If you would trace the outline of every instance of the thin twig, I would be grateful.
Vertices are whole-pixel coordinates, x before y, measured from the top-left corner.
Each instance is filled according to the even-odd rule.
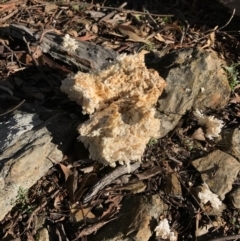
[[[43,31],[38,42],[38,45],[40,45],[43,39],[47,33],[55,32],[55,33],[59,34],[59,31],[55,29],[45,29],[47,30],[43,30]],[[30,55],[33,56],[34,56],[34,55],[38,49],[38,47],[36,47],[35,51]]]
[[[39,64],[37,60],[35,58],[32,52],[31,51],[29,44],[29,41],[28,43],[25,37],[26,36],[23,36],[23,39],[27,46],[28,52],[30,56],[31,56],[33,61],[35,65],[35,66],[39,66]]]
[[[121,8],[110,7],[100,6],[96,6],[99,8],[113,10],[122,11],[120,12],[127,13],[137,14],[144,15],[148,15],[160,17],[174,17],[174,15],[170,14],[156,14],[147,12],[137,11],[126,10]]]
[[[17,13],[18,13],[19,10],[17,9],[15,10],[6,16],[0,19],[0,23],[2,24],[3,23],[7,20],[13,16]]]
[[[188,192],[199,206],[203,213],[205,213],[208,219],[213,226],[213,223],[209,216],[202,207],[198,200],[197,199],[192,193],[189,189],[183,182],[180,177],[180,175],[176,172],[174,171],[175,174],[177,178],[183,186]]]
[[[216,30],[219,30],[217,31],[221,30],[227,26],[231,21],[235,14],[235,10],[236,12],[235,8],[234,8],[231,16],[227,23],[223,26]]]
[[[171,156],[172,155],[167,154],[168,158],[172,161],[173,161],[178,164],[181,165],[182,165],[182,162]]]
[[[87,203],[89,201],[101,190],[106,186],[110,184],[112,181],[121,176],[127,173],[128,173],[128,167],[126,166],[122,166],[117,168],[109,174],[104,177],[97,182],[89,191],[84,197],[83,199],[83,203]],[[140,165],[140,162],[136,162],[131,165],[130,164],[131,172],[132,172],[136,170]]]
[[[117,10],[120,11],[122,11],[123,7],[125,7],[127,4],[127,2],[125,2],[117,8],[112,8],[115,10],[105,16],[101,19],[100,18],[99,23],[103,21],[107,20],[114,16],[117,12]]]
[[[54,29],[47,29],[43,31],[40,37],[39,43],[37,44],[41,44],[42,41],[44,37],[47,33],[49,33],[53,32],[57,34],[61,34],[60,33],[58,30]]]
[[[78,238],[82,238],[81,237],[89,235],[95,232],[106,224],[118,218],[119,217],[114,217],[106,221],[101,221],[98,223],[96,223],[91,226],[84,228],[73,241],[76,241],[80,239]]]
[[[208,34],[198,39],[198,41],[199,41],[208,37],[211,33],[219,31],[226,27],[231,21],[235,14],[235,9],[234,9],[232,14],[230,18],[225,25],[219,28],[212,29],[205,32],[206,33]],[[192,43],[195,41],[190,42]]]
[[[18,63],[20,68],[22,68],[21,62],[16,54],[17,53],[21,52],[19,53],[24,52],[25,54],[25,51],[14,51],[9,47],[5,44],[4,43],[2,40],[1,43],[7,50],[11,52],[11,54],[13,54],[16,59]],[[4,53],[3,56],[8,54],[9,53]]]
[[[8,110],[3,113],[0,113],[0,116],[3,116],[15,110],[21,106],[25,101],[25,99],[23,99],[19,104],[12,108]]]
[[[225,241],[232,240],[236,240],[240,238],[240,234],[236,234],[238,235],[232,235],[223,237],[219,237],[211,239],[207,238],[208,239],[203,239],[201,240],[212,241]]]

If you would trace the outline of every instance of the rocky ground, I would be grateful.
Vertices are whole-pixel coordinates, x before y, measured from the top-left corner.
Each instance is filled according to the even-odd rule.
[[[0,71],[1,75],[0,90],[0,184],[0,240],[12,240],[139,240],[240,240],[240,158],[240,133],[239,129],[240,109],[240,87],[239,83],[240,55],[240,17],[217,1],[195,1],[191,3],[184,1],[86,1],[82,2],[66,1],[17,0],[0,3]],[[160,125],[157,137],[149,140],[140,162],[132,162],[128,168],[118,164],[115,168],[104,166],[96,160],[91,159],[89,152],[79,140],[77,131],[79,124],[88,123],[89,115],[83,115],[81,106],[70,100],[60,89],[63,80],[79,71],[86,73],[102,70],[115,63],[117,56],[124,53],[131,54],[142,53],[147,69],[154,69],[168,84],[154,106],[155,116]],[[65,38],[74,39],[74,48],[63,44]]]

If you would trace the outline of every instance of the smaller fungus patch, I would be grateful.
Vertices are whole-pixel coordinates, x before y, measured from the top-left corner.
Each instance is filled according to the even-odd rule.
[[[76,40],[72,38],[71,38],[69,34],[66,34],[63,39],[63,43],[62,44],[65,49],[66,47],[67,52],[68,51],[74,52],[78,47],[78,44]]]
[[[221,130],[224,125],[223,121],[222,121],[218,119],[213,116],[208,116],[204,115],[201,111],[197,110],[194,113],[197,118],[199,124],[205,126],[206,126],[207,130],[206,131],[205,136],[211,140],[215,137],[219,137]]]
[[[166,239],[170,241],[177,241],[177,238],[174,232],[172,231],[171,230],[167,219],[165,218],[161,220],[158,225],[155,229],[154,231],[156,232],[156,237],[158,237],[165,240]]]
[[[212,207],[215,209],[219,209],[219,208],[222,204],[221,200],[219,199],[218,195],[215,194],[211,192],[211,191],[206,183],[203,183],[201,187],[202,190],[198,193],[198,196],[202,204],[206,204],[206,203],[210,202]]]

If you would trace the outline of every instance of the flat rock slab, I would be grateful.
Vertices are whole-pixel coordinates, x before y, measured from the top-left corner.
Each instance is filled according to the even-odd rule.
[[[200,173],[203,181],[207,184],[213,193],[217,194],[222,201],[225,197],[225,194],[231,191],[233,182],[234,182],[240,170],[240,163],[234,158],[228,154],[223,152],[219,150],[216,150],[205,157],[194,160],[192,164]]]
[[[167,205],[163,203],[163,202],[157,194],[152,196],[134,196],[128,197],[123,201],[121,211],[121,216],[117,219],[111,222],[106,225],[95,234],[97,235],[93,235],[88,239],[91,241],[96,241],[94,240],[103,241],[118,241],[116,240],[127,241],[131,240],[140,241],[147,241],[151,237],[156,226],[160,216],[163,212],[167,210]]]
[[[227,153],[233,156],[240,161],[240,130],[239,128],[235,128],[235,129],[228,130],[224,130],[222,133],[222,138],[217,144],[218,148]]]
[[[167,86],[164,92],[159,99],[157,108],[159,113],[158,117],[161,119],[161,137],[165,136],[167,133],[175,127],[182,116],[189,110],[193,109],[198,109],[203,111],[207,108],[216,109],[220,109],[227,105],[230,95],[231,90],[229,86],[227,76],[223,68],[225,63],[221,60],[220,60],[215,52],[203,50],[195,48],[189,48],[185,49],[181,49],[166,55],[160,58],[156,56],[155,57],[150,54],[146,56],[145,60],[148,67],[157,70],[161,76],[166,80]]]
[[[228,198],[228,202],[229,200],[230,204],[233,208],[240,209],[240,187],[236,187],[235,189],[230,192],[227,196]]]
[[[64,153],[73,142],[77,134],[75,130],[76,126],[75,121],[65,114],[56,114],[45,121],[41,121],[36,114],[32,114],[23,112],[15,112],[10,118],[0,123],[0,127],[5,125],[6,129],[0,128],[0,136],[6,138],[1,140],[1,150],[2,151],[0,158],[0,208],[0,222],[12,208],[17,198],[17,195],[20,188],[25,190],[30,188],[33,185],[55,164],[62,161]],[[24,125],[20,126],[15,123],[24,123]],[[19,119],[20,116],[23,119]]]

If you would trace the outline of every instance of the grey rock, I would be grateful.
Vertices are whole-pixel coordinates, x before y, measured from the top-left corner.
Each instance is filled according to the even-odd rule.
[[[228,154],[223,152],[219,150],[217,150],[202,158],[197,159],[192,162],[192,165],[200,172],[202,179],[209,187],[211,191],[219,196],[222,201],[225,197],[225,194],[231,191],[233,182],[234,182],[240,170],[240,163],[234,158]]]
[[[3,118],[3,120],[0,124],[0,152],[2,152],[8,147],[14,144],[18,139],[18,138],[26,132],[30,130],[35,126],[40,124],[42,121],[39,119],[37,114],[25,114],[17,111],[12,118],[9,119],[5,121]]]
[[[61,161],[64,153],[72,143],[77,134],[75,130],[76,126],[75,121],[65,114],[56,114],[44,122],[43,122],[34,115],[22,112],[22,113],[17,112],[10,117],[8,124],[8,128],[1,130],[2,132],[6,131],[10,136],[9,136],[1,132],[1,136],[7,136],[2,141],[5,150],[0,157],[0,183],[1,187],[0,192],[0,219],[1,221],[11,209],[16,201],[18,192],[20,188],[25,190],[30,188],[37,181],[55,164]],[[22,131],[21,125],[18,132],[15,119],[17,121],[20,114],[24,120],[24,125],[28,127],[26,131]],[[11,124],[11,122],[14,126],[14,132],[9,132]],[[13,133],[14,138],[10,138]]]
[[[228,82],[227,76],[223,68],[225,63],[219,59],[215,52],[208,51],[195,48],[189,48],[185,49],[181,49],[166,55],[160,58],[150,54],[146,56],[146,63],[149,68],[156,69],[159,73],[167,82],[167,86],[164,92],[159,99],[157,108],[158,110],[158,116],[161,120],[161,131],[160,136],[162,137],[175,127],[182,116],[189,110],[193,108],[198,109],[203,111],[207,108],[216,109],[220,109],[227,105],[231,91]]]
[[[240,188],[238,187],[236,188],[230,192],[227,196],[228,198],[228,202],[229,200],[230,204],[233,208],[240,209]]]
[[[218,148],[227,153],[235,157],[240,163],[240,129],[236,128],[235,129],[225,130],[222,133],[222,138],[217,144]]]
[[[157,194],[152,196],[132,196],[125,199],[122,204],[121,212],[121,216],[117,219],[111,222],[106,225],[95,234],[97,235],[91,235],[89,239],[91,241],[97,240],[100,241],[134,241],[147,241],[151,237],[156,226],[160,215],[167,209],[167,205],[163,203],[163,202]]]

